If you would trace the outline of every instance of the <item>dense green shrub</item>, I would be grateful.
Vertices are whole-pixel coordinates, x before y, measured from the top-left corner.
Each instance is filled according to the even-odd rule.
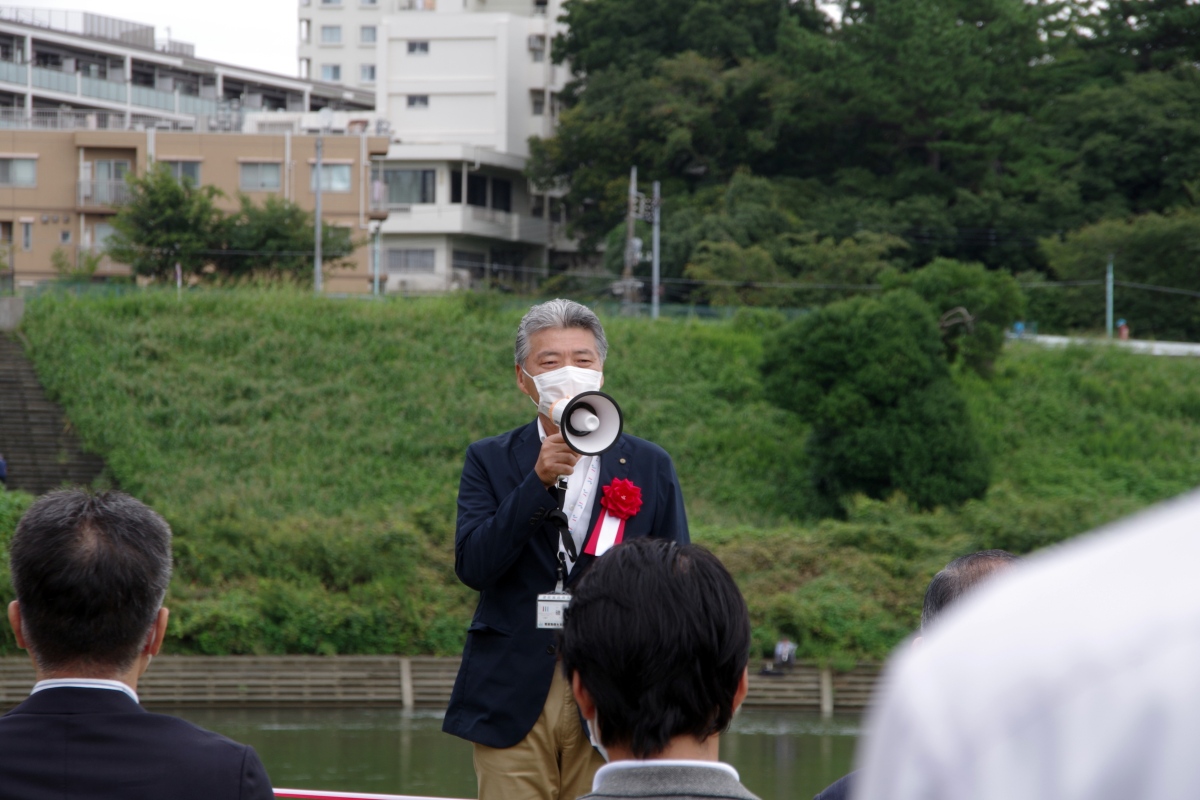
[[[907,288],[915,292],[930,305],[938,316],[947,358],[952,363],[959,361],[965,366],[985,376],[989,375],[1003,345],[1005,330],[1014,322],[1022,318],[1025,302],[1020,286],[1010,274],[987,269],[981,264],[967,264],[940,257],[922,268],[908,273],[891,272],[883,277],[884,290]]]
[[[820,495],[834,508],[846,496],[857,491],[878,499],[900,489],[923,510],[942,505],[958,505],[987,491],[989,463],[974,434],[968,413],[943,357],[940,332],[930,306],[909,290],[896,290],[878,298],[857,298],[833,304],[784,328],[769,342],[762,365],[767,395],[775,404],[794,412],[814,426],[807,443],[812,478]]]

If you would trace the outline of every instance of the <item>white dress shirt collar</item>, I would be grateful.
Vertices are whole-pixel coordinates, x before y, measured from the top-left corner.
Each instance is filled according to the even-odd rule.
[[[594,778],[593,785],[593,792],[599,792],[602,778],[607,773],[632,769],[651,767],[701,767],[721,770],[727,773],[736,780],[740,782],[739,773],[731,766],[723,762],[681,759],[653,759],[645,760],[629,759],[611,762],[599,768]]]
[[[72,678],[62,678],[60,679],[50,679],[38,681],[31,691],[31,695],[46,689],[64,688],[104,689],[109,690],[122,691],[136,703],[140,703],[138,694],[126,684],[118,680],[104,679]]]

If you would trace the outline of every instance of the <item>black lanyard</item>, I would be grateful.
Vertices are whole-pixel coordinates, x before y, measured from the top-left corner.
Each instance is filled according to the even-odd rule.
[[[567,486],[565,477],[560,476],[552,490],[557,500],[558,507],[546,517],[558,530],[565,551],[570,557],[573,563],[578,560],[577,549],[570,531],[570,521],[564,509]],[[560,582],[565,582],[567,570],[565,554],[559,550],[558,557],[558,578]]]

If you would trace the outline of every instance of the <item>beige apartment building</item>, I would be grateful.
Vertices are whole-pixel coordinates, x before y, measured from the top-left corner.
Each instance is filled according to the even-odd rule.
[[[312,212],[316,196],[316,136],[284,133],[209,133],[151,130],[0,130],[0,250],[17,291],[57,277],[51,258],[60,247],[74,264],[80,251],[102,251],[118,206],[128,197],[126,174],[142,175],[153,161],[168,165],[178,177],[189,177],[198,184],[215,186],[225,194],[218,204],[229,210],[237,207],[239,193],[260,202],[270,196],[281,196]],[[388,138],[351,132],[323,137],[322,217],[327,224],[348,227],[361,245],[353,252],[353,268],[327,272],[324,283],[326,292],[361,293],[371,291],[375,248],[370,245],[371,233],[387,214],[370,161],[388,153]],[[128,267],[104,259],[96,278],[129,274]]]

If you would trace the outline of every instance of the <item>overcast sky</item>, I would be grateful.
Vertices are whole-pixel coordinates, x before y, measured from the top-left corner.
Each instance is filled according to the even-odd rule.
[[[294,77],[297,71],[298,0],[14,0],[10,5],[85,11],[155,26],[158,38],[165,38],[169,26],[171,38],[196,45],[196,57],[264,70]]]

